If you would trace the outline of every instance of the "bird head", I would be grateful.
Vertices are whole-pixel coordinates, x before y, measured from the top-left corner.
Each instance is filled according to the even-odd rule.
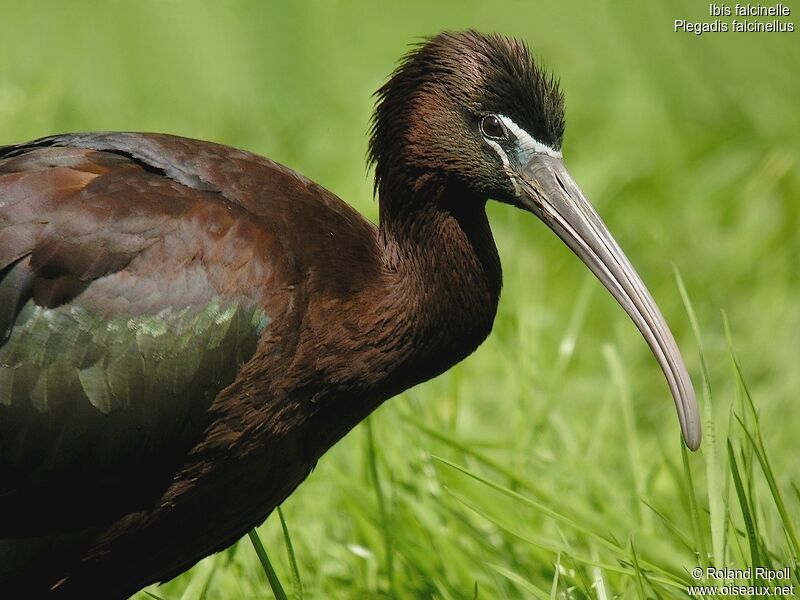
[[[692,450],[700,447],[701,435],[699,412],[692,384],[674,338],[648,290],[564,165],[561,149],[565,124],[563,96],[556,80],[537,63],[523,41],[468,31],[442,33],[421,43],[405,56],[386,84],[378,90],[369,149],[370,162],[375,166],[376,188],[382,201],[407,204],[442,197],[442,190],[458,190],[465,202],[481,202],[489,198],[513,205],[537,216],[556,233],[602,282],[635,323],[652,350],[665,375],[675,403],[685,442]]]

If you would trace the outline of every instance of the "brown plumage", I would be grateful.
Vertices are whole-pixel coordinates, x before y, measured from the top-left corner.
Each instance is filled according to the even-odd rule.
[[[412,52],[380,93],[370,146],[382,214],[378,229],[328,191],[287,168],[250,153],[207,142],[157,134],[111,133],[61,135],[0,149],[0,589],[27,597],[79,597],[84,590],[103,589],[108,598],[123,598],[150,583],[171,578],[205,556],[228,546],[268,515],[305,478],[321,455],[384,400],[440,373],[470,354],[491,331],[501,287],[500,265],[484,209],[488,197],[522,206],[548,221],[550,213],[529,203],[547,181],[520,177],[522,157],[549,166],[561,146],[564,102],[555,82],[534,63],[523,43],[470,32],[437,36]],[[666,344],[665,374],[684,385],[684,368],[659,330],[655,342]],[[641,292],[611,288],[630,313]],[[533,154],[523,133],[509,133],[511,119],[543,146]],[[566,173],[556,175],[563,194],[576,194]]]

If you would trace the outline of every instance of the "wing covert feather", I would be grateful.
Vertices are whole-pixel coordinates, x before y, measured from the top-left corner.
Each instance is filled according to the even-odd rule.
[[[207,409],[219,391],[233,382],[242,365],[250,359],[275,313],[269,291],[291,285],[292,270],[270,225],[206,184],[193,189],[188,174],[179,182],[160,169],[113,151],[57,146],[36,142],[25,146],[0,148],[0,537],[30,530],[32,523],[17,518],[22,513],[38,516],[36,526],[45,533],[54,527],[69,528],[112,517],[103,507],[118,511],[144,501],[168,482],[170,469],[207,425]],[[61,498],[55,506],[52,502],[54,492]]]

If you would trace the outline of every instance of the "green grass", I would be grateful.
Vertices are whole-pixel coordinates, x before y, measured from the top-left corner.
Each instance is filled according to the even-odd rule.
[[[387,403],[325,456],[305,483],[251,537],[264,543],[261,558],[247,538],[162,587],[153,586],[135,598],[185,599],[275,598],[262,566],[269,563],[289,599],[346,599],[685,598],[693,567],[791,567],[791,583],[798,587],[800,376],[800,112],[800,45],[795,34],[675,34],[672,19],[704,19],[708,4],[693,2],[415,2],[409,3],[204,1],[0,2],[0,132],[5,143],[66,130],[113,129],[161,130],[245,147],[285,163],[328,187],[375,219],[378,211],[363,164],[372,94],[412,39],[445,28],[472,27],[523,36],[560,77],[569,103],[565,159],[660,303],[686,356],[702,405],[705,439],[700,453],[683,452],[667,387],[648,349],[622,311],[542,223],[506,206],[489,207],[505,270],[505,287],[493,335],[473,356],[446,374]]]

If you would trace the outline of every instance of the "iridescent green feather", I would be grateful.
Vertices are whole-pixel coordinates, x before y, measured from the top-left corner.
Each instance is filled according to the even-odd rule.
[[[171,411],[169,404],[190,402],[196,394],[214,393],[231,382],[239,366],[253,354],[258,338],[269,323],[269,318],[260,309],[215,301],[200,310],[193,307],[177,310],[168,308],[154,315],[105,318],[95,316],[77,305],[47,309],[28,303],[19,314],[12,335],[0,349],[0,404],[8,406],[32,406],[41,413],[84,401],[105,415],[120,409]]]

